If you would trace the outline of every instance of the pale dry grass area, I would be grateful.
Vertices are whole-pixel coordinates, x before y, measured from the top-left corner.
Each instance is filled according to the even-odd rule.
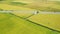
[[[27,18],[39,24],[41,24],[49,27],[60,31],[60,24],[59,26],[60,22],[60,14],[38,14],[33,16],[29,18]]]

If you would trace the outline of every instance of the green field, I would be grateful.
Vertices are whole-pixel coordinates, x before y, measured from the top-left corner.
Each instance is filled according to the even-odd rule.
[[[33,24],[33,23],[26,20],[22,18],[9,13],[10,14],[4,13],[0,13],[0,34],[60,34],[60,33],[49,29],[41,26],[39,26],[35,24]]]

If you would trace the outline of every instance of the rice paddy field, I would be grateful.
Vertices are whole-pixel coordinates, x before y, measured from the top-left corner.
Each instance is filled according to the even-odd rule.
[[[54,12],[55,13],[55,12],[60,12],[60,3],[59,0],[0,0],[0,34],[60,34],[60,14],[41,14],[41,13],[39,13],[39,12]],[[2,11],[8,11],[7,13]],[[34,11],[37,11],[35,15]],[[11,11],[10,13],[9,11]],[[38,12],[38,11],[40,11]],[[28,12],[26,13],[26,12]]]

